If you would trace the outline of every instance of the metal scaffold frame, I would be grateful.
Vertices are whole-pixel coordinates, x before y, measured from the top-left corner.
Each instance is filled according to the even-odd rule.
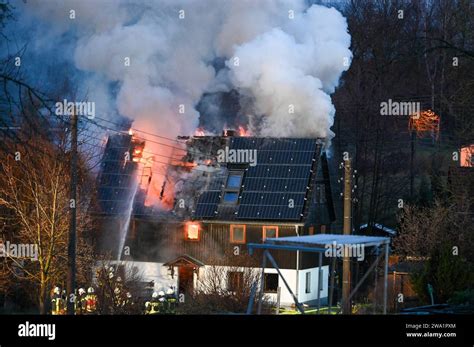
[[[322,286],[321,275],[322,259],[323,255],[328,249],[327,245],[334,247],[341,245],[348,246],[362,245],[365,247],[376,247],[383,250],[375,259],[366,272],[354,287],[346,300],[350,301],[362,284],[377,266],[381,258],[384,257],[383,315],[387,313],[388,263],[390,248],[390,238],[386,237],[378,237],[351,235],[329,234],[319,234],[315,235],[274,238],[268,238],[262,244],[252,243],[248,244],[249,254],[252,255],[256,249],[263,249],[262,265],[258,303],[257,314],[261,314],[261,309],[263,296],[264,276],[267,258],[277,271],[285,286],[291,295],[299,312],[304,314],[304,309],[281,272],[277,263],[271,254],[269,250],[280,250],[319,253],[319,258],[318,263],[319,268],[318,291],[318,312],[321,305],[320,291]],[[336,257],[331,261],[330,278],[330,289],[328,307],[329,315],[331,312],[334,287],[334,276],[336,264]],[[257,284],[253,285],[247,308],[247,314],[251,314],[252,312],[257,290]]]

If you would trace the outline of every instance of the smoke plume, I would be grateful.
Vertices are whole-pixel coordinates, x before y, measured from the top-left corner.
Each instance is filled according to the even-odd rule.
[[[304,0],[111,0],[95,1],[73,0],[29,0],[14,3],[17,21],[8,28],[18,41],[29,44],[23,68],[45,83],[54,84],[58,75],[67,71],[68,76],[88,99],[95,102],[97,115],[113,121],[119,115],[133,119],[133,127],[173,139],[178,135],[192,135],[198,125],[240,125],[235,123],[244,121],[253,135],[287,137],[322,137],[330,140],[334,134],[330,130],[335,112],[330,96],[337,86],[341,74],[349,68],[352,55],[349,49],[350,43],[346,20],[336,9],[315,5],[308,7]],[[154,163],[154,171],[165,173],[167,157],[176,157],[180,152],[170,147],[147,141],[146,151],[163,156]],[[228,107],[240,115],[223,113],[222,96],[227,96],[227,100],[237,100],[239,108]],[[151,189],[157,196],[163,186],[163,176],[154,176]],[[142,134],[149,141],[157,138]],[[52,69],[53,74],[44,72]]]
[[[47,56],[57,53],[56,60],[68,60],[82,73],[81,84],[91,98],[98,97],[98,109],[112,117],[116,112],[135,120],[135,127],[145,127],[157,133],[172,136],[192,133],[198,124],[200,115],[195,108],[204,93],[237,90],[242,97],[253,100],[253,105],[246,107],[247,116],[254,118],[249,123],[258,124],[252,133],[264,136],[309,136],[332,137],[331,128],[334,111],[329,94],[333,92],[343,71],[348,69],[351,57],[350,42],[346,21],[336,9],[315,5],[307,8],[304,1],[247,1],[243,0],[169,1],[106,1],[52,0],[46,1],[30,0],[25,3],[17,3],[19,23],[34,43],[35,54]],[[216,68],[213,62],[217,58],[226,59],[225,68]],[[126,57],[131,62],[128,67],[124,62]]]

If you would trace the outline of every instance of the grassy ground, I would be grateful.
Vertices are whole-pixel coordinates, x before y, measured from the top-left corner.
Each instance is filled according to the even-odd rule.
[[[321,307],[318,313],[318,309],[313,307],[314,308],[310,307],[304,310],[305,314],[329,314],[329,310],[328,307]],[[299,311],[294,309],[280,308],[279,314],[284,315],[288,315],[301,314]],[[340,309],[340,307],[333,307],[332,306],[330,315],[334,315],[338,313]]]

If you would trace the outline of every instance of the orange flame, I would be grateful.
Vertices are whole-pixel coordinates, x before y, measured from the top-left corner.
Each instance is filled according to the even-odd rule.
[[[200,223],[196,222],[189,221],[185,223],[185,239],[187,240],[194,241],[198,241],[200,240],[200,236],[201,228]]]
[[[203,129],[201,128],[197,128],[194,133],[194,136],[205,136],[205,133]]]
[[[243,126],[240,126],[238,127],[239,131],[239,135],[242,137],[249,137],[251,134],[249,130],[244,128]]]

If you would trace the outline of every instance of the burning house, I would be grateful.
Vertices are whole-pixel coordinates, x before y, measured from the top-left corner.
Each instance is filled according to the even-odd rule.
[[[94,211],[94,215],[106,218],[101,227],[103,231],[101,236],[100,247],[105,244],[118,244],[122,235],[116,233],[117,228],[122,231],[127,227],[133,211],[137,214],[143,211],[145,197],[147,193],[140,189],[139,183],[143,180],[144,170],[140,166],[140,161],[144,152],[145,141],[133,136],[132,130],[121,132],[109,136],[106,144],[101,162],[100,172],[97,178],[97,207]],[[118,250],[114,249],[112,255]]]
[[[98,179],[98,199],[101,213],[109,215],[118,215],[123,214],[129,203],[137,173],[140,154],[143,150],[145,142],[135,138],[129,133],[119,133],[109,136],[108,138],[101,163],[101,170]]]
[[[167,217],[143,219],[136,215],[132,220],[126,245],[130,246],[131,254],[122,260],[141,271],[146,281],[154,281],[155,290],[169,286],[178,288],[181,294],[199,289],[211,269],[219,267],[222,274],[221,285],[224,290],[236,290],[243,281],[242,260],[249,259],[245,266],[258,271],[261,265],[252,260],[261,259],[258,253],[250,258],[246,245],[250,243],[263,242],[266,238],[304,235],[331,232],[331,223],[335,220],[326,154],[322,152],[323,140],[307,138],[272,138],[240,137],[235,131],[228,131],[222,136],[195,136],[187,139],[188,154],[182,159],[186,162],[194,162],[193,169],[176,182],[177,190],[174,209]],[[274,255],[286,280],[301,302],[311,304],[316,300],[319,268],[315,255],[277,250]],[[265,268],[264,292],[276,302],[278,292],[281,305],[291,304],[292,299],[275,269],[269,266]],[[328,265],[322,264],[323,284],[320,296],[324,303],[328,295]]]

